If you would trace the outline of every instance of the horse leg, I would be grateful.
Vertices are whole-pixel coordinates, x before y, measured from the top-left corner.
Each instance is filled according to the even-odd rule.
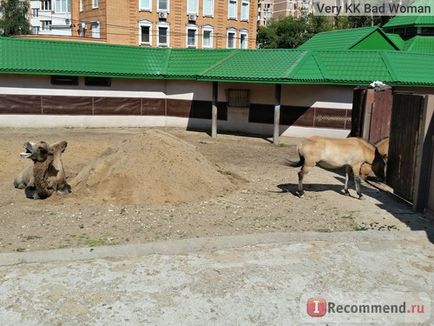
[[[348,196],[350,195],[348,188],[350,175],[352,175],[352,171],[350,167],[346,167],[345,169],[346,171],[345,178],[344,193],[347,197]]]
[[[304,194],[303,185],[303,181],[304,175],[308,173],[311,170],[312,166],[303,165],[303,166],[299,172],[298,173],[298,179],[299,179],[297,195],[301,198]]]
[[[360,170],[361,166],[360,164],[358,165],[352,166],[352,173],[353,171],[355,185],[356,191],[359,197],[359,199],[363,199],[363,195],[361,191],[361,185]]]

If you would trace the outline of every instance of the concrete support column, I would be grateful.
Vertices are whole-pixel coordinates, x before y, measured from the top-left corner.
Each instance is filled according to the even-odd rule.
[[[273,143],[276,145],[280,144],[279,143],[280,129],[280,117],[281,97],[281,84],[276,84],[275,87],[275,91],[274,112],[274,120],[273,139]]]
[[[212,138],[217,138],[217,119],[218,113],[217,109],[218,95],[218,82],[213,82],[212,101],[212,119],[211,134]]]

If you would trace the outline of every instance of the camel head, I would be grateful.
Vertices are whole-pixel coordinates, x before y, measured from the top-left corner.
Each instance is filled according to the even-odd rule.
[[[49,146],[46,142],[42,141],[35,143],[27,141],[29,142],[24,143],[24,147],[25,151],[20,153],[21,157],[30,159],[34,162],[44,162],[51,157],[57,152],[63,153],[67,146],[67,142],[63,141],[56,143],[51,146]]]

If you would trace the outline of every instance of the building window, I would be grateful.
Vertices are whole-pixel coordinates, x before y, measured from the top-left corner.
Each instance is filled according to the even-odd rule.
[[[39,8],[33,8],[32,11],[32,16],[34,17],[38,17],[39,15]]]
[[[237,17],[237,0],[229,0],[228,7],[228,18],[231,19],[236,19]]]
[[[235,48],[235,40],[236,34],[235,30],[229,30],[227,33],[227,48]]]
[[[228,89],[226,90],[227,94],[227,100],[228,106],[233,107],[249,107],[250,102],[249,99],[249,90],[245,89]]]
[[[198,14],[198,0],[187,0],[187,14]]]
[[[39,32],[40,27],[38,26],[32,26],[32,34],[36,35],[40,33]]]
[[[249,0],[242,0],[241,5],[241,15],[240,19],[243,20],[249,20]]]
[[[55,3],[55,12],[58,13],[63,13],[70,12],[69,7],[69,1],[67,0],[56,0]]]
[[[46,31],[51,30],[52,22],[51,20],[41,20],[41,30]]]
[[[158,29],[158,46],[163,47],[168,47],[169,45],[169,30],[168,26],[159,26]]]
[[[434,35],[434,28],[430,27],[422,27],[421,30],[421,35]]]
[[[205,48],[212,48],[213,46],[213,28],[210,26],[204,26],[203,29],[202,47]]]
[[[207,16],[211,17],[214,16],[214,0],[203,0],[203,16]]]
[[[139,0],[139,10],[145,11],[149,11],[153,10],[151,8],[151,4],[152,4],[151,0]]]
[[[111,85],[111,78],[90,77],[89,77],[85,77],[85,86],[95,86],[110,87]]]
[[[195,27],[189,26],[191,27],[187,27],[187,47],[190,48],[196,48],[197,46],[197,27]]]
[[[41,3],[41,10],[51,10],[51,0],[42,0]]]
[[[81,37],[85,37],[86,29],[86,24],[84,22],[80,22],[79,27],[79,36]]]
[[[168,5],[168,1],[170,0],[157,0],[158,2],[158,8],[159,12],[160,10],[164,11],[168,11],[169,6]]]
[[[56,85],[77,85],[79,84],[78,79],[78,77],[70,76],[51,76],[51,84]]]
[[[243,49],[247,49],[248,47],[248,35],[247,31],[241,31],[240,34],[240,48]]]
[[[140,37],[139,44],[146,45],[151,45],[151,22],[147,21],[139,24],[140,30],[139,29]]]
[[[91,24],[92,38],[100,38],[100,24],[97,20],[96,22],[92,22]]]
[[[99,7],[99,0],[92,0],[92,8],[94,9]]]
[[[83,0],[79,0],[79,11],[82,12],[83,10]]]

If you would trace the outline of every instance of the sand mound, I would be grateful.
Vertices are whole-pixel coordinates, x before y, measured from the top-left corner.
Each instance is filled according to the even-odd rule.
[[[167,203],[175,204],[179,203],[205,199],[221,195],[235,188],[228,177],[219,172],[216,166],[199,153],[194,146],[164,132],[156,130],[148,130],[142,134],[132,136],[108,148],[96,159],[83,168],[71,182],[75,194],[93,200],[112,201],[117,203],[144,204],[156,205]]]

